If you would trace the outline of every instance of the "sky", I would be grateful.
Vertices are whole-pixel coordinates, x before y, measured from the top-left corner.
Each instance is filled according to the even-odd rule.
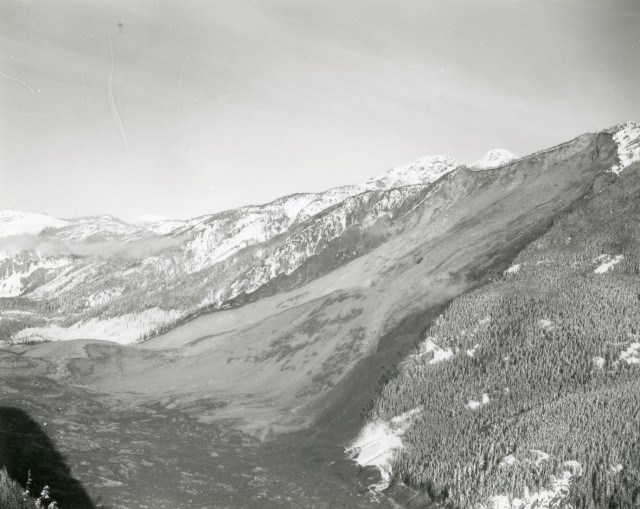
[[[469,164],[497,146],[522,155],[628,120],[640,120],[640,3],[636,0],[519,1],[477,0],[291,0],[73,1],[1,0],[0,5],[0,208],[48,213],[64,218],[109,213],[128,220],[146,214],[178,218],[194,217],[252,203],[262,203],[290,193],[313,191],[359,182],[426,155],[446,154]]]

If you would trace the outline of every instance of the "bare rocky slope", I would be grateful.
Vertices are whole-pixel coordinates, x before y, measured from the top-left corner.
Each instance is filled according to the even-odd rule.
[[[19,405],[50,426],[60,447],[71,456],[80,479],[117,508],[154,500],[158,507],[201,507],[211,500],[221,500],[220,506],[245,507],[261,492],[260,507],[301,507],[332,499],[328,506],[365,507],[372,503],[349,489],[339,447],[353,439],[362,423],[360,415],[375,394],[378,382],[418,343],[434,315],[452,299],[502,273],[520,250],[547,231],[555,221],[587,196],[609,185],[638,155],[638,126],[631,123],[600,132],[585,134],[561,145],[482,171],[461,166],[447,158],[426,158],[363,184],[316,195],[296,195],[259,207],[249,207],[183,222],[161,222],[129,225],[108,217],[67,221],[5,238],[3,260],[2,331],[12,345],[0,351],[3,402]],[[171,479],[186,471],[194,479],[216,463],[260,466],[251,476],[256,488],[238,489],[247,480],[228,472],[220,483],[185,486]],[[118,426],[134,415],[147,420],[154,433],[134,425],[123,468],[94,451],[116,446]],[[150,459],[172,439],[194,453],[173,462]],[[102,431],[88,440],[84,435],[94,415],[103,417]],[[170,438],[171,422],[184,423],[183,438]],[[282,488],[298,493],[290,501],[281,499]],[[135,441],[143,434],[145,446],[136,452]],[[40,340],[77,338],[73,341],[33,343]],[[27,390],[36,379],[42,393]],[[193,444],[199,440],[209,441],[201,451]],[[282,476],[291,476],[289,488],[282,486]]]

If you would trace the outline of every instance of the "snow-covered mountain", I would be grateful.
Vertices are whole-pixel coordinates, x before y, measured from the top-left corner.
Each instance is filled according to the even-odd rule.
[[[358,185],[284,197],[264,205],[254,205],[182,221],[150,217],[127,222],[109,216],[65,220],[62,224],[0,237],[0,337],[16,342],[80,339],[0,348],[5,400],[30,410],[72,457],[82,477],[99,495],[107,476],[129,482],[109,484],[107,493],[125,507],[139,506],[138,500],[159,500],[157,483],[148,484],[149,475],[171,481],[184,472],[206,471],[199,479],[206,485],[211,462],[236,465],[228,482],[250,485],[237,471],[254,472],[262,481],[252,496],[277,480],[277,508],[297,469],[305,480],[304,495],[291,505],[358,506],[364,484],[391,485],[375,506],[390,497],[401,506],[427,503],[421,480],[398,483],[396,454],[449,457],[460,474],[448,474],[438,481],[444,490],[451,479],[503,479],[468,501],[471,507],[551,507],[572,502],[564,494],[592,476],[579,476],[577,460],[587,473],[591,467],[562,433],[571,422],[571,437],[586,423],[582,385],[567,414],[557,413],[551,399],[529,391],[529,374],[546,374],[540,363],[573,382],[586,373],[595,386],[605,379],[616,383],[600,398],[602,445],[607,443],[610,409],[620,394],[633,398],[632,372],[638,349],[635,334],[595,321],[606,333],[585,336],[595,348],[606,341],[617,354],[597,349],[559,365],[549,344],[574,348],[582,339],[578,332],[567,342],[560,318],[541,297],[548,294],[568,303],[580,324],[584,303],[608,305],[616,313],[635,309],[633,250],[638,238],[624,223],[630,209],[637,215],[640,161],[637,125],[630,123],[579,137],[483,172],[445,158],[426,158]],[[351,443],[350,455],[362,466],[379,469],[381,480],[369,469],[359,471],[356,503],[327,503],[326,492],[344,492],[331,482],[347,471],[338,445]],[[149,457],[147,469],[120,475],[106,451],[122,444],[122,423],[134,426],[127,440],[140,437],[145,445],[123,460],[132,466]],[[554,285],[576,271],[592,280],[596,293],[558,291]],[[512,430],[510,438],[496,440],[497,453],[467,447],[486,433],[488,422],[494,434]],[[568,455],[534,443],[518,450],[518,443],[528,433],[532,441],[555,439],[572,449]],[[603,466],[617,476],[633,471],[628,459],[612,457]],[[517,401],[532,402],[527,414],[534,426],[511,411]],[[537,483],[513,481],[531,461]],[[619,421],[630,436],[617,442],[633,443],[632,406],[628,417]],[[181,458],[165,448],[179,430]],[[611,361],[618,362],[624,379],[609,378]],[[416,383],[431,372],[444,375],[431,385]],[[542,346],[545,355],[533,355],[528,338]],[[306,492],[316,484],[327,490],[311,499]],[[494,290],[497,284],[518,284],[514,292]],[[152,336],[147,342],[125,346],[91,339],[130,343]],[[596,243],[583,231],[597,223]],[[246,507],[248,498],[228,500],[230,506]],[[411,376],[409,383],[392,384],[402,372]],[[538,465],[536,450],[555,461]],[[541,305],[539,313],[528,313],[529,300]],[[525,340],[504,335],[524,328]],[[203,492],[197,506],[207,505],[213,497]],[[263,449],[246,434],[271,442]],[[138,498],[142,486],[149,486],[149,498]],[[550,272],[552,266],[564,264],[568,272]],[[506,321],[505,329],[496,329],[500,313]],[[539,280],[540,289],[530,294],[532,280]],[[465,434],[468,422],[481,431]],[[602,241],[599,232],[609,230],[613,235]],[[363,408],[368,420],[361,433]],[[564,408],[568,399],[554,400]],[[519,259],[525,249],[532,257]]]
[[[410,165],[400,166],[394,168],[384,174],[369,180],[363,184],[362,189],[364,190],[387,189],[410,185],[420,185],[429,184],[436,181],[441,177],[453,171],[461,165],[450,156],[438,155],[420,158]]]
[[[76,338],[109,339],[125,343],[151,336],[204,312],[234,306],[302,284],[365,254],[405,228],[412,228],[416,216],[429,207],[434,221],[443,209],[454,206],[461,193],[467,193],[482,178],[498,178],[472,170],[503,167],[545,156],[541,153],[519,159],[505,150],[491,151],[471,169],[446,156],[425,157],[360,184],[336,188],[320,193],[306,193],[287,196],[263,205],[253,205],[188,220],[144,218],[128,223],[110,215],[66,220],[36,214],[9,212],[0,213],[0,260],[1,336],[19,341]],[[616,146],[617,157],[608,166],[618,172],[640,157],[637,150],[640,131],[636,123],[627,123],[600,133]],[[582,136],[568,144],[578,146],[598,133]]]
[[[483,158],[469,165],[471,169],[482,170],[497,168],[511,162],[518,157],[506,149],[496,148],[486,153]]]
[[[47,228],[62,228],[70,223],[65,220],[56,218],[50,215],[8,210],[0,211],[0,237],[4,237],[25,234],[38,234]]]
[[[424,197],[428,186],[459,166],[451,157],[437,156],[420,159],[410,165],[395,168],[362,184],[331,189],[325,192],[291,195],[263,205],[254,205],[184,221],[144,217],[129,223],[108,215],[68,220],[30,214],[6,213],[13,221],[2,231],[7,241],[0,245],[0,297],[26,299],[39,308],[46,302],[68,318],[62,320],[49,316],[45,310],[30,311],[18,321],[15,308],[7,315],[20,331],[13,335],[18,339],[56,339],[86,337],[131,342],[207,309],[216,309],[239,297],[251,294],[275,278],[287,278],[312,257],[317,256],[338,239],[355,228],[373,244],[385,235],[365,232],[385,218],[393,217]],[[357,250],[336,254],[340,262],[356,255]],[[12,237],[32,234],[28,242]]]

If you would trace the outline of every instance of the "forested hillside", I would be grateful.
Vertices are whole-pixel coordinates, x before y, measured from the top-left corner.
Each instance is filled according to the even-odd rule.
[[[445,313],[430,327],[420,348],[400,366],[395,377],[384,386],[369,412],[368,420],[403,428],[392,466],[392,482],[420,488],[449,507],[538,508],[570,503],[577,509],[640,507],[640,244],[640,169],[637,162],[624,171],[609,187],[605,174],[596,181],[592,193],[556,222],[550,231],[521,252],[503,276],[478,290],[454,300]]]

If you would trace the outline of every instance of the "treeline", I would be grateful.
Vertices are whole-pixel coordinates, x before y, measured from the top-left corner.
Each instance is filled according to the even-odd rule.
[[[428,331],[427,337],[442,349],[452,349],[454,357],[430,365],[433,354],[418,350],[401,365],[397,375],[384,386],[369,412],[369,418],[387,419],[417,407],[423,410],[402,437],[405,448],[399,453],[394,466],[395,480],[426,489],[434,498],[447,501],[453,507],[476,507],[498,494],[522,498],[526,486],[531,492],[549,488],[551,476],[559,477],[579,461],[581,468],[572,479],[568,502],[579,508],[640,507],[640,364],[628,363],[620,355],[633,343],[640,343],[640,176],[632,166],[612,185],[557,221],[550,231],[525,249],[514,262],[515,268],[485,287],[455,300]],[[600,255],[625,256],[609,272],[598,274],[593,271],[608,258]],[[484,394],[490,401],[473,409],[468,406],[469,401],[481,402]]]

